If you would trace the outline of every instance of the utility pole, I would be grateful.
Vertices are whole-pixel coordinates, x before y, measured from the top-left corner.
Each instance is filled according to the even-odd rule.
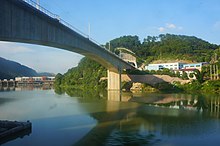
[[[109,40],[109,51],[111,51],[111,44]]]
[[[39,9],[40,7],[39,8],[40,4],[40,0],[36,0],[36,5],[37,3],[36,8]]]
[[[216,65],[214,63],[214,80],[216,80]]]
[[[212,58],[211,62],[210,63],[210,80],[218,80],[219,78],[218,63],[217,65],[218,61],[218,57],[216,53],[215,53],[213,57]]]
[[[90,30],[91,32],[90,27],[90,23],[88,23],[88,37],[90,40]]]

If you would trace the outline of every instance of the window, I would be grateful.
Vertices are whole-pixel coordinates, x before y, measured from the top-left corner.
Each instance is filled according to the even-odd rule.
[[[200,65],[196,65],[196,67],[200,67]]]

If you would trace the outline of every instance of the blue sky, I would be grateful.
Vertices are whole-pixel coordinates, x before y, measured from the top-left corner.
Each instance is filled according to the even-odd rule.
[[[220,44],[220,0],[64,0],[40,0],[40,4],[52,12],[59,15],[62,18],[86,34],[88,34],[88,25],[90,24],[91,31],[90,32],[90,36],[97,41],[103,44],[115,38],[125,35],[138,35],[142,41],[147,35],[157,35],[166,33],[190,35],[198,37],[215,44]],[[40,71],[45,71],[57,73],[59,72],[63,73],[72,67],[77,65],[82,56],[71,52],[63,51],[58,49],[40,46],[15,43],[4,43],[0,42],[0,56],[9,59],[16,61]]]

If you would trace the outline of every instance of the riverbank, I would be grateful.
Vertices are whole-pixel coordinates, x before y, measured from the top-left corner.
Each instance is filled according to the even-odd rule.
[[[127,88],[123,88],[123,90],[134,92],[148,92],[146,93],[152,92],[159,93],[157,92],[168,93],[190,93],[209,94],[220,94],[220,80],[211,81],[211,80],[206,81],[203,83],[199,83],[199,82],[195,80],[189,83],[183,84],[182,84],[179,82],[174,82],[173,84],[165,82],[160,83],[156,84],[153,86],[143,83],[132,83],[132,85],[129,89]],[[130,82],[129,84],[131,84]]]
[[[32,125],[29,121],[25,122],[9,121],[0,121],[0,144],[7,143],[5,142],[10,141],[19,137],[24,137],[22,136],[29,135],[31,133]]]

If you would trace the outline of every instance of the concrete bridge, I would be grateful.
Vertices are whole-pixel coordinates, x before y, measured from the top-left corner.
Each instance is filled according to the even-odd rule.
[[[54,47],[78,53],[88,57],[96,61],[108,69],[108,90],[121,90],[121,71],[124,69],[134,69],[135,67],[124,61],[116,55],[112,53],[108,50],[102,47],[93,41],[88,37],[77,32],[71,25],[67,23],[58,16],[52,13],[30,0],[0,0],[0,41],[6,41],[28,43]]]

